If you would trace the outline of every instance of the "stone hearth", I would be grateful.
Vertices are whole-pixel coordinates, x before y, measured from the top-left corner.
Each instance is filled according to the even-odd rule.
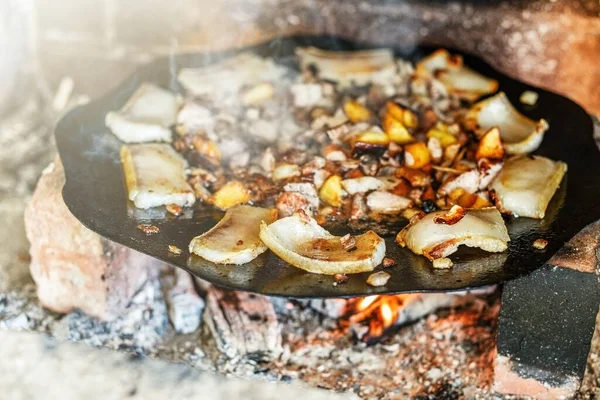
[[[160,54],[247,45],[288,33],[331,33],[368,41],[403,41],[408,47],[419,40],[474,52],[507,73],[572,97],[597,116],[600,112],[597,65],[600,60],[600,6],[594,1],[517,2],[503,1],[494,6],[481,2],[358,2],[296,1],[250,2],[228,0],[209,7],[207,2],[184,1],[167,5],[161,14],[138,1],[92,0],[97,13],[89,13],[74,0],[65,0],[62,9],[42,0],[22,2],[33,6],[33,16],[18,1],[9,0],[0,10],[19,10],[19,32],[30,39],[19,60],[32,60],[28,68],[15,68],[15,88],[0,85],[0,96],[8,96],[15,101],[0,100],[0,215],[6,227],[0,234],[0,339],[5,343],[0,370],[0,388],[17,387],[26,371],[31,382],[48,378],[45,394],[58,390],[56,382],[92,378],[83,372],[91,364],[95,375],[128,382],[121,397],[147,398],[161,394],[149,381],[162,377],[165,387],[199,393],[205,390],[230,396],[251,391],[261,398],[277,397],[360,398],[513,398],[494,391],[491,369],[499,309],[498,292],[469,298],[466,302],[450,303],[442,310],[432,307],[370,346],[357,339],[356,330],[339,328],[339,319],[345,307],[344,301],[306,302],[227,293],[104,240],[78,225],[60,202],[60,165],[46,169],[55,156],[51,133],[54,124],[66,110],[106,92],[139,65]],[[600,338],[598,325],[586,373],[578,398],[593,398],[600,394]],[[585,253],[586,264],[596,267],[596,228],[571,245]],[[17,395],[37,397],[41,392],[40,384],[17,388]],[[291,382],[261,396],[264,381]],[[34,246],[31,259],[23,221],[26,202],[29,234]],[[82,371],[75,376],[43,374],[40,369]],[[253,380],[232,382],[213,377],[212,372]],[[339,396],[315,389],[296,388],[301,383],[345,393]],[[90,251],[81,252],[66,244],[80,239]],[[40,336],[13,331],[39,332],[53,336],[60,345]],[[25,354],[27,371],[10,362]],[[32,192],[40,175],[43,192]],[[94,351],[89,347],[119,350],[124,353]],[[248,339],[242,333],[249,328],[257,333]],[[61,344],[66,340],[86,345]],[[219,20],[218,26],[203,22]],[[263,318],[255,321],[256,309]],[[202,386],[193,382],[201,376]],[[72,386],[74,398],[79,387]],[[45,250],[54,250],[44,259]]]

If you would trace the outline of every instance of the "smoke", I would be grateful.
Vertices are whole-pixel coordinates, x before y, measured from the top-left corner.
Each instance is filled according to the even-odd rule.
[[[121,164],[119,153],[122,144],[114,135],[103,134],[99,135],[95,134],[86,144],[83,149],[83,156],[91,162],[95,159],[109,159],[112,164]],[[90,127],[82,124],[81,128],[90,133]],[[103,128],[101,132],[105,132]]]
[[[0,80],[0,118],[17,108],[26,98],[27,90],[31,83],[32,72],[31,68],[33,32],[30,15],[32,0],[5,0],[0,2],[0,70],[3,76]]]
[[[179,86],[177,80],[178,67],[177,66],[176,56],[179,52],[179,45],[177,39],[173,38],[171,48],[169,55],[169,70],[170,76],[169,89],[173,91],[177,91]]]

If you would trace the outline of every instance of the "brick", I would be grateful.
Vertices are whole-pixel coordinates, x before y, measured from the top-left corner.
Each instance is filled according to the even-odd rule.
[[[257,379],[245,379],[216,374],[188,364],[192,362],[167,362],[122,351],[107,351],[78,343],[60,342],[45,335],[34,333],[0,331],[0,387],[3,399],[79,399],[94,400],[117,399],[166,399],[189,400],[204,398],[219,400],[229,399],[300,400],[337,400],[358,398],[344,393],[336,393],[295,383],[269,382]]]
[[[506,394],[525,395],[546,399],[570,398],[575,395],[585,371],[594,331],[600,298],[600,286],[596,275],[571,268],[559,268],[547,264],[530,274],[506,283],[503,288],[501,310],[499,314],[494,376],[494,390]]]
[[[581,104],[589,111],[600,117],[600,96],[597,89],[600,85],[600,73],[598,73],[598,65],[600,61],[600,18],[589,19],[570,17],[554,30],[566,38],[560,41],[563,52],[558,64],[558,72],[552,87],[560,93],[566,94]]]
[[[598,261],[596,253],[600,247],[600,222],[598,221],[587,226],[562,247],[548,262],[548,264],[589,273],[595,273],[597,267]]]
[[[495,361],[494,368],[494,381],[493,390],[505,394],[517,394],[523,396],[529,396],[540,399],[561,399],[572,398],[579,386],[579,379],[575,377],[571,377],[557,386],[548,385],[540,378],[528,377],[524,376],[519,372],[510,358],[503,356],[498,356]]]
[[[109,320],[117,317],[123,313],[132,297],[145,281],[158,273],[162,263],[135,251],[107,240],[87,229],[70,213],[63,201],[61,191],[64,184],[64,172],[58,157],[51,166],[42,174],[32,198],[25,211],[25,224],[27,237],[30,242],[31,265],[30,270],[33,278],[37,285],[37,293],[41,303],[45,307],[59,313],[68,313],[78,308],[87,314],[103,320]]]

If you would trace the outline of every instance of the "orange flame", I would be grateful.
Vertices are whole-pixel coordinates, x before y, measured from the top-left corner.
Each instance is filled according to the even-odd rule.
[[[396,323],[398,316],[406,298],[411,295],[390,295],[388,296],[372,295],[359,300],[353,304],[348,320],[349,324],[368,324],[369,328],[368,335],[362,338],[376,338],[382,335],[386,329],[392,326]]]
[[[386,302],[381,305],[380,312],[384,328],[386,328],[392,325],[394,321],[394,313],[392,309],[388,303]]]
[[[379,296],[377,295],[371,295],[373,296],[368,296],[360,300],[356,308],[358,311],[362,311],[368,308]]]

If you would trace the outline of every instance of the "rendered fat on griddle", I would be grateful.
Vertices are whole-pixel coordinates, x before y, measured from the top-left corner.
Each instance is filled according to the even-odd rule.
[[[195,200],[194,192],[186,180],[185,173],[186,162],[169,144],[138,144],[122,146],[120,153],[128,191],[128,197],[137,208],[145,209],[170,204],[176,204],[180,206],[190,206],[194,204]]]
[[[449,211],[439,211],[428,214],[420,219],[416,218],[398,234],[397,240],[400,245],[405,246],[415,253],[424,255],[431,260],[445,257],[457,251],[459,246],[477,247],[489,252],[501,252],[507,249],[507,244],[510,240],[505,224],[500,213],[496,208],[491,207],[486,209],[470,210],[457,222],[450,224],[437,222],[438,217],[443,219]]]
[[[267,250],[267,246],[259,239],[259,233],[261,221],[270,224],[277,218],[277,210],[244,205],[239,205],[229,208],[223,218],[211,229],[205,233],[192,239],[189,245],[190,252],[212,262],[220,264],[241,264],[248,263]]]
[[[567,165],[563,162],[553,160],[540,156],[517,156],[507,160],[503,168],[491,185],[498,202],[497,206],[503,210],[519,217],[527,217],[540,219],[544,218],[547,206],[558,188],[567,169]]]
[[[126,143],[161,142],[170,142],[172,137],[170,128],[175,122],[178,109],[180,105],[176,95],[151,83],[143,83],[134,93],[120,110],[107,113],[105,120],[106,126],[122,141]]]

